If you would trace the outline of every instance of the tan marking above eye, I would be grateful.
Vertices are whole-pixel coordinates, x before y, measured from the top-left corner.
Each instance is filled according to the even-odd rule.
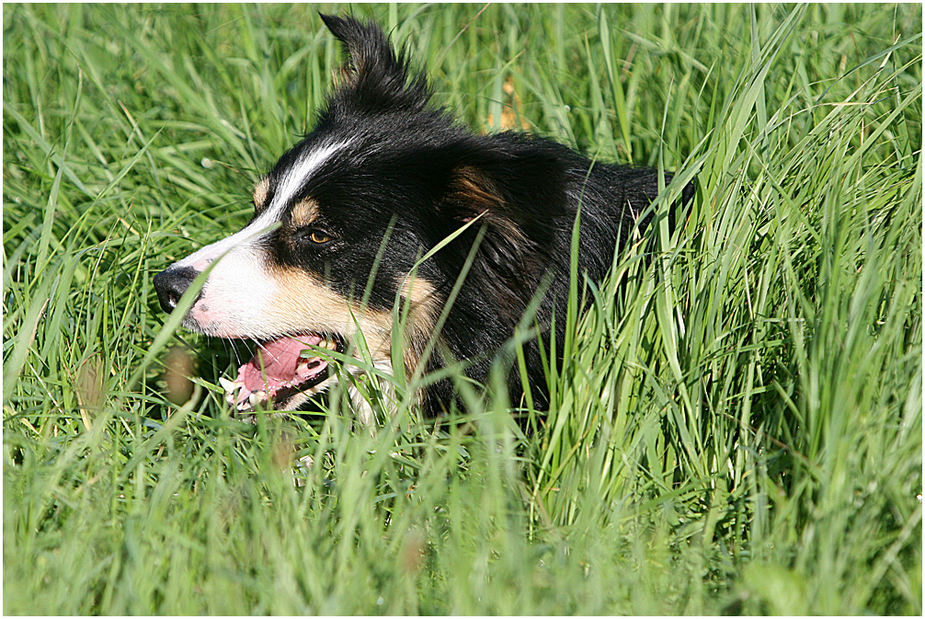
[[[311,224],[317,217],[319,213],[319,206],[317,202],[310,198],[306,198],[292,206],[291,213],[291,222],[294,227],[302,227]]]
[[[253,194],[253,201],[256,209],[261,210],[266,206],[265,203],[267,199],[269,191],[269,179],[265,177],[255,186]]]

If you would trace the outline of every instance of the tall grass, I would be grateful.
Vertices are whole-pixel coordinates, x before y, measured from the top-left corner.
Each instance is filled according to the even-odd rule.
[[[306,129],[329,88],[340,51],[308,5],[74,5],[4,6],[3,329],[4,611],[8,613],[896,613],[921,614],[922,305],[921,9],[914,5],[705,6],[463,5],[324,6],[378,19],[430,74],[437,98],[476,131],[526,125],[603,160],[648,165],[679,173],[653,207],[661,213],[694,174],[698,192],[683,224],[671,230],[664,220],[615,261],[610,279],[596,286],[576,274],[562,367],[549,367],[553,399],[548,412],[460,385],[468,410],[442,419],[425,421],[406,396],[374,433],[357,427],[340,399],[316,416],[245,423],[230,415],[217,382],[236,362],[236,351],[183,331],[158,311],[150,277],[174,259],[241,226],[249,218],[248,192],[259,175]],[[178,343],[193,352],[194,384],[189,396],[170,402],[163,376],[167,350]]]

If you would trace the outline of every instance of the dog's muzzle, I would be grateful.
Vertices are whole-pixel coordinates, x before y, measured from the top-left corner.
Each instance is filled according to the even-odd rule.
[[[155,276],[153,280],[156,292],[161,308],[168,313],[173,312],[181,296],[195,279],[199,272],[190,267],[170,267]]]

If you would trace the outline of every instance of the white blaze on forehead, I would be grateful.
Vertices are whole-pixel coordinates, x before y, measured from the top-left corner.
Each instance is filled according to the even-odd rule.
[[[298,193],[315,170],[335,153],[348,145],[350,140],[316,149],[301,155],[292,166],[283,171],[278,179],[273,198],[267,210],[260,216],[271,215],[275,220],[281,215],[286,206]]]
[[[206,246],[174,264],[175,267],[190,267],[198,271],[206,270],[210,263],[224,255],[229,254],[234,250],[251,246],[253,240],[269,229],[270,225],[265,225],[260,228],[256,228],[257,221],[236,233],[219,241]]]
[[[176,267],[191,267],[198,271],[204,270],[212,261],[233,250],[252,246],[255,240],[273,228],[276,223],[280,221],[287,205],[299,192],[314,172],[334,154],[349,144],[349,140],[314,149],[299,156],[293,165],[281,172],[272,201],[255,220],[242,230],[222,240],[204,247],[176,263]],[[260,283],[241,281],[241,289],[246,290]]]

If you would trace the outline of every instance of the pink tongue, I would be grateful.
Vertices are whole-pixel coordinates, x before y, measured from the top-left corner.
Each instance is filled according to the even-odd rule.
[[[287,337],[274,340],[260,346],[257,353],[251,360],[239,368],[239,380],[243,380],[245,387],[251,391],[278,388],[299,379],[308,378],[315,370],[319,371],[325,364],[319,362],[318,367],[309,367],[312,363],[312,359],[297,369],[300,359],[300,353],[311,345],[319,345],[323,338],[315,334],[295,338]]]

